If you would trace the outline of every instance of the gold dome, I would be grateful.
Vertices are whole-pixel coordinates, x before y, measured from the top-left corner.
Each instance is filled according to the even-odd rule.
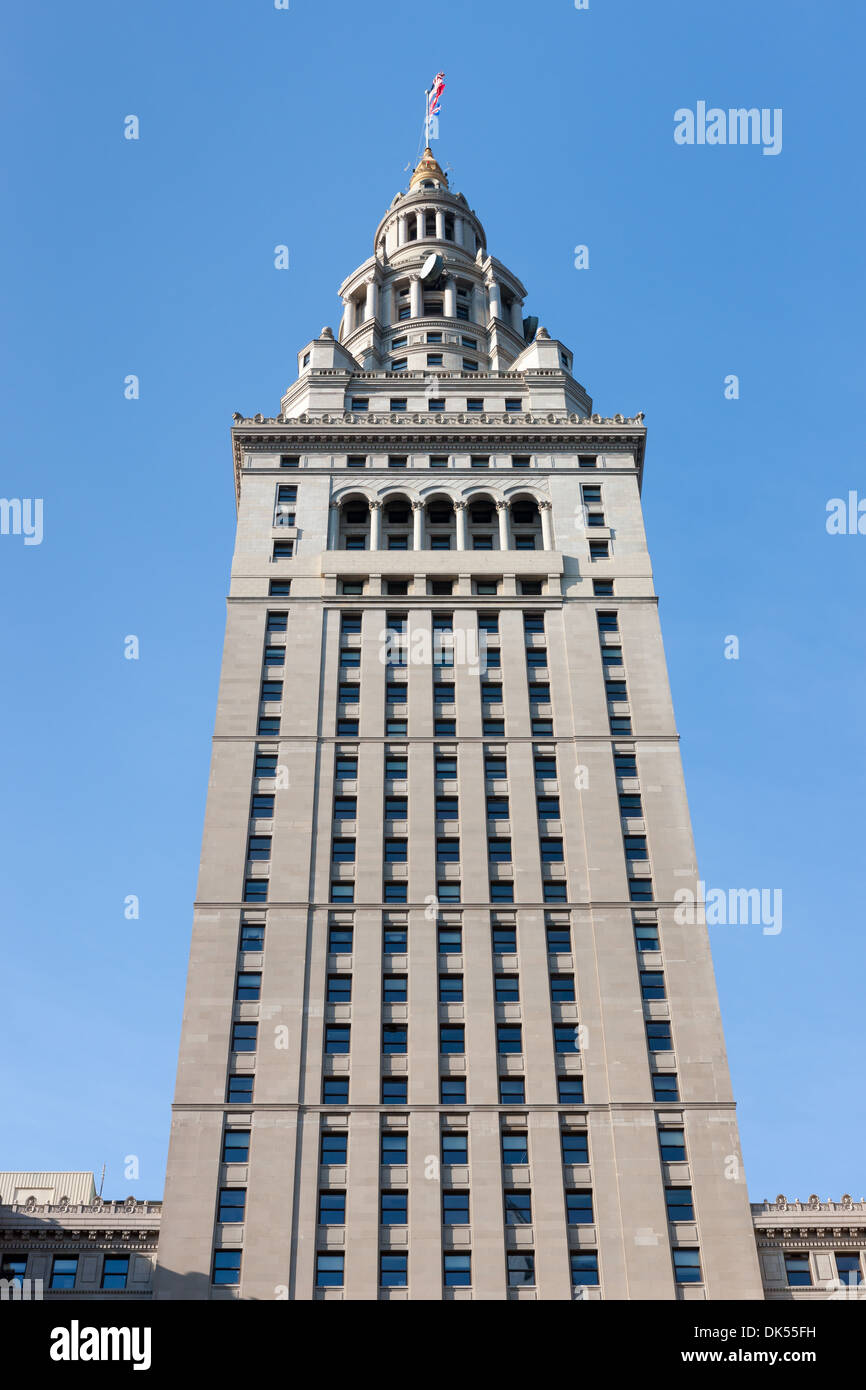
[[[410,183],[410,192],[427,180],[431,180],[448,189],[448,179],[438,163],[429,146],[425,150],[420,162],[414,171]]]

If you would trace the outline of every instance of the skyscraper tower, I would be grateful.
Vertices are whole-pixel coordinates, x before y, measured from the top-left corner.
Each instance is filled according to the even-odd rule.
[[[375,230],[372,253],[342,284],[343,322],[306,344],[277,418],[235,416],[233,435],[238,521],[167,1177],[156,1296],[205,1299],[589,1299],[761,1298],[761,1289],[706,927],[674,910],[676,890],[697,887],[696,863],[640,502],[645,439],[642,416],[601,418],[573,374],[572,351],[524,313],[524,284],[488,251],[484,226],[428,150]]]

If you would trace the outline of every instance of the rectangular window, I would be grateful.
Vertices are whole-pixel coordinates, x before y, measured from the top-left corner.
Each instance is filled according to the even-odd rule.
[[[256,861],[269,861],[271,854],[271,836],[249,836],[247,858]]]
[[[54,1257],[49,1285],[49,1289],[74,1289],[78,1263],[78,1255],[70,1257]]]
[[[406,1104],[408,1099],[408,1077],[393,1077],[387,1076],[382,1078],[381,1099],[383,1104]]]
[[[586,1252],[582,1253],[571,1253],[570,1258],[572,1279],[572,1283],[575,1287],[588,1286],[597,1286],[599,1282],[598,1273],[598,1256],[596,1252]]]
[[[441,1054],[448,1054],[463,1055],[465,1051],[465,1030],[463,1025],[441,1025],[440,1030],[440,1038],[439,1049]]]
[[[584,1089],[583,1078],[559,1077],[557,1080],[558,1100],[560,1104],[584,1104]]]
[[[695,1217],[691,1187],[686,1186],[682,1187],[666,1187],[665,1193],[668,1221],[673,1222],[683,1221],[688,1222],[693,1222]]]
[[[438,755],[435,761],[435,777],[442,779],[453,779],[457,777],[457,760],[456,756],[444,755]]]
[[[213,1257],[212,1278],[212,1284],[219,1286],[234,1286],[240,1284],[241,1250],[216,1250]]]
[[[507,797],[503,797],[487,796],[487,816],[489,820],[509,820],[509,801]]]
[[[534,1253],[526,1251],[512,1252],[507,1254],[507,1282],[509,1287],[528,1286],[535,1286],[535,1276]]]
[[[388,460],[388,468],[407,468],[408,457],[404,455],[389,455]]]
[[[505,1220],[506,1226],[527,1225],[532,1223],[532,1206],[531,1195],[530,1191],[506,1190],[504,1194]]]
[[[517,1077],[500,1077],[499,1082],[499,1098],[501,1104],[517,1104],[521,1105],[525,1103],[525,1082],[523,1078]]]
[[[442,1201],[443,1215],[442,1220],[444,1225],[448,1226],[459,1225],[468,1225],[470,1221],[469,1196],[469,1191],[444,1191]]]
[[[383,954],[405,954],[408,942],[407,937],[407,930],[405,926],[390,924],[386,924],[383,933]]]
[[[427,353],[427,367],[441,367],[443,364],[443,353]]]
[[[652,881],[648,878],[629,878],[629,888],[630,900],[638,902],[645,901],[653,901],[653,895]]]
[[[228,1103],[241,1104],[252,1102],[254,1079],[252,1075],[242,1074],[237,1074],[229,1076],[226,1099]]]
[[[322,1132],[320,1155],[320,1162],[322,1166],[344,1166],[347,1161],[348,1136],[346,1132],[326,1129]]]
[[[510,926],[494,925],[492,932],[492,942],[494,954],[516,954],[517,948],[516,927]]]
[[[684,1162],[686,1158],[684,1130],[671,1128],[660,1128],[659,1133],[660,1150],[662,1161],[667,1163],[676,1162]]]
[[[447,1166],[467,1165],[468,1161],[468,1134],[459,1132],[444,1132],[442,1136],[442,1165]]]
[[[290,580],[271,580],[269,584],[269,596],[289,597],[290,593]]]
[[[408,841],[404,838],[397,838],[393,839],[386,839],[385,844],[385,852],[384,857],[386,863],[406,863],[408,856]]]
[[[518,1054],[522,1052],[522,1030],[520,1025],[497,1025],[497,1050],[499,1054]]]
[[[443,1257],[443,1279],[445,1287],[471,1286],[471,1254],[450,1254],[446,1253]]]
[[[441,1077],[440,1082],[440,1103],[445,1104],[466,1104],[466,1079],[461,1077]]]
[[[267,615],[266,624],[266,632],[270,633],[275,632],[286,632],[288,623],[288,614],[285,612],[269,611]]]
[[[666,998],[664,976],[662,971],[656,971],[643,970],[640,972],[641,994],[643,999],[662,999]]]
[[[675,1275],[675,1279],[678,1284],[693,1283],[702,1283],[702,1276],[699,1251],[695,1249],[676,1249],[672,1251]]]
[[[653,1095],[654,1101],[662,1103],[679,1102],[679,1096],[677,1076],[673,1073],[654,1073],[652,1077]]]
[[[618,615],[616,611],[597,611],[597,624],[599,632],[618,632]]]
[[[327,1002],[333,1004],[351,1004],[352,992],[352,976],[348,974],[333,974],[328,976],[327,993]]]
[[[382,1138],[381,1160],[382,1166],[401,1166],[407,1163],[408,1138],[406,1132],[383,1133]]]
[[[345,1077],[327,1077],[323,1079],[322,1101],[326,1104],[334,1104],[347,1105],[348,1099],[349,1080]]]
[[[483,412],[484,406],[483,398],[468,398],[466,408],[469,413],[479,413]]]
[[[653,1021],[646,1024],[648,1048],[651,1053],[672,1050],[673,1046],[670,1023],[666,1021]]]
[[[657,924],[652,923],[635,924],[635,936],[638,952],[659,951],[660,945]]]
[[[407,1050],[408,1033],[406,1024],[384,1024],[382,1030],[382,1050],[385,1055],[404,1055]]]
[[[606,540],[590,540],[589,544],[590,558],[592,561],[605,560],[609,558],[609,542]]]
[[[550,976],[551,994],[552,1002],[575,1002],[575,991],[574,976],[569,974],[554,974]]]
[[[384,975],[383,980],[383,1002],[389,1004],[407,1002],[407,976],[403,974],[396,975]]]
[[[448,974],[439,975],[439,1003],[458,1003],[463,1001],[463,976],[459,974]]]
[[[347,467],[355,469],[365,468],[367,464],[367,456],[353,455],[349,455],[347,458]]]
[[[520,998],[519,987],[519,976],[515,974],[496,974],[495,979],[495,1002],[500,1003],[518,1003]]]
[[[408,364],[407,358],[400,358],[391,360],[390,370],[393,372],[402,372],[407,370]]]
[[[408,801],[406,796],[386,796],[385,801],[385,819],[405,820],[407,816]]]
[[[301,457],[292,455],[280,455],[280,468],[295,468],[299,467]]]
[[[267,901],[268,880],[265,878],[260,879],[245,879],[243,901],[247,903],[254,902],[263,902]]]
[[[510,863],[512,859],[511,839],[508,837],[491,837],[488,841],[488,849],[489,859],[491,863]]]
[[[221,1223],[240,1223],[244,1221],[245,1211],[246,1188],[222,1188],[220,1192],[217,1219]]]
[[[615,752],[614,757],[614,766],[616,777],[637,777],[638,774],[635,754],[631,753],[623,753]]]
[[[453,837],[437,839],[437,860],[440,862],[459,862],[460,858],[460,843],[459,838]]]
[[[328,1025],[325,1029],[324,1049],[326,1054],[337,1055],[344,1055],[350,1052],[350,1026],[342,1025]]]
[[[546,930],[548,954],[567,954],[571,952],[571,943],[570,928],[566,925],[549,925]]]
[[[436,796],[435,803],[436,818],[440,820],[454,820],[458,818],[458,798],[453,796]]]
[[[408,1192],[388,1189],[381,1192],[380,1197],[380,1224],[384,1226],[398,1225],[402,1226],[408,1224]]]
[[[505,398],[505,413],[518,413],[522,411],[523,405],[521,398]]]
[[[396,413],[401,412],[405,412],[407,407],[407,402],[406,398],[390,398],[390,411]]]
[[[383,901],[391,903],[404,903],[408,901],[408,892],[406,882],[391,880],[386,880],[383,885]]]
[[[257,1047],[257,1023],[234,1023],[232,1029],[232,1039],[231,1044],[233,1052],[254,1052]]]
[[[236,1130],[230,1129],[225,1131],[222,1159],[223,1163],[247,1163],[249,1158],[250,1138],[250,1130]]]
[[[575,1053],[579,1052],[579,1030],[577,1025],[569,1024],[554,1025],[554,1049],[557,1054]]]
[[[259,1000],[261,991],[261,972],[240,972],[237,977],[235,999],[239,1001]]]
[[[343,1287],[344,1281],[344,1253],[319,1253],[316,1257],[316,1287]]]
[[[587,1134],[586,1130],[563,1130],[562,1135],[562,1143],[563,1163],[567,1165],[585,1165],[589,1162]]]
[[[528,1147],[528,1137],[526,1132],[507,1131],[502,1134],[502,1161],[505,1166],[522,1166],[528,1164],[529,1160]]]
[[[566,1200],[567,1220],[569,1225],[586,1225],[594,1223],[592,1192],[588,1190],[571,1189],[566,1191]]]
[[[334,902],[354,902],[354,884],[349,881],[336,880],[331,882],[331,887],[330,900]]]
[[[437,946],[439,954],[460,954],[462,949],[462,932],[460,928],[439,928],[437,934]]]

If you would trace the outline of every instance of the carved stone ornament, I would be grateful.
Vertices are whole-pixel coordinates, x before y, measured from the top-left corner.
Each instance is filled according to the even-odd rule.
[[[35,1196],[31,1195],[26,1200],[24,1205],[26,1211],[31,1212],[35,1210],[37,1206],[37,1200]]]
[[[129,1196],[124,1203],[124,1210],[127,1212],[131,1212],[135,1210],[137,1203],[134,1196]]]
[[[784,1194],[778,1194],[775,1204],[778,1210],[783,1211],[787,1209],[787,1201]]]

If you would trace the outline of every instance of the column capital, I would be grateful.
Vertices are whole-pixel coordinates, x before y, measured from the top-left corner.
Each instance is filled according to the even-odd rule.
[[[502,511],[507,510],[510,506],[510,502],[507,500],[497,500],[495,504],[497,511]]]
[[[383,504],[381,499],[371,499],[368,504],[371,511],[376,510],[381,508]]]
[[[419,511],[425,509],[426,503],[422,500],[416,499],[411,501],[411,507],[413,511]]]
[[[536,499],[536,504],[539,510],[547,510],[552,509],[552,502],[548,499]]]
[[[332,500],[329,505],[331,511],[340,511],[342,504],[342,499],[338,500]]]
[[[465,509],[467,505],[467,501],[464,499],[457,499],[453,501],[453,507],[455,511]]]

